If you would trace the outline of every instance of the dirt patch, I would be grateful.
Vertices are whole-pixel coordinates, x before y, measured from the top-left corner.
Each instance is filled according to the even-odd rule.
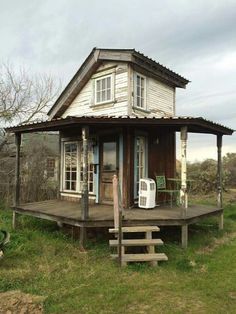
[[[236,232],[232,232],[234,233],[227,233],[221,238],[215,238],[212,244],[209,245],[197,251],[197,254],[208,254],[212,253],[215,249],[221,245],[227,244],[228,243],[232,240],[236,238]]]
[[[45,299],[45,297],[32,295],[23,293],[19,291],[7,291],[9,292],[0,293],[0,314],[43,314],[43,306],[42,304]]]

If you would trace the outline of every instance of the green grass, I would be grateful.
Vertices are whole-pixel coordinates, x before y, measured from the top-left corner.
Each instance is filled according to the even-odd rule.
[[[78,242],[59,232],[55,224],[27,217],[20,217],[20,227],[15,231],[11,231],[11,212],[0,210],[0,228],[9,230],[11,234],[11,241],[5,252],[5,256],[0,262],[0,291],[5,291],[18,289],[24,292],[47,297],[44,303],[45,313],[235,313],[236,305],[236,205],[228,204],[225,210],[225,232],[218,232],[217,219],[211,219],[190,227],[189,246],[187,250],[181,249],[178,242],[180,235],[179,229],[173,228],[163,229],[161,236],[166,244],[160,250],[168,255],[170,261],[161,263],[156,269],[142,264],[134,264],[121,269],[109,257],[110,252],[107,239],[101,237],[96,241],[90,241],[87,253],[81,253],[78,248]]]

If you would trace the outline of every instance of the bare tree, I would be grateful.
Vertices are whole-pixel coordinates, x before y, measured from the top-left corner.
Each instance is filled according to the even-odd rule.
[[[3,128],[7,125],[19,123],[25,123],[44,118],[49,108],[55,100],[58,95],[60,88],[60,84],[56,83],[52,77],[48,75],[30,75],[23,67],[17,72],[10,64],[2,64],[0,67],[0,127],[1,131],[0,136],[0,153],[7,141],[7,135],[3,133]]]

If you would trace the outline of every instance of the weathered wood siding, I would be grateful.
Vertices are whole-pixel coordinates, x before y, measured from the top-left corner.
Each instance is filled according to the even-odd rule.
[[[167,85],[152,78],[148,78],[147,81],[147,110],[148,110],[153,114],[157,115],[158,117],[167,116],[174,116],[174,96],[175,98],[174,88]]]
[[[95,116],[98,115],[112,115],[119,116],[128,114],[128,65],[125,63],[116,63],[108,62],[100,66],[95,74],[91,78],[83,88],[78,95],[73,101],[69,107],[64,113],[62,117],[72,116],[91,115]],[[114,101],[106,104],[94,105],[94,78],[101,74],[104,75],[111,74],[114,73]]]
[[[132,113],[136,115],[141,117],[148,116],[152,116],[161,117],[166,116],[171,117],[175,115],[175,88],[164,83],[158,80],[148,76],[147,73],[144,73],[131,69],[130,80],[132,99]],[[134,93],[134,79],[135,73],[139,73],[146,77],[146,110],[141,110],[135,107]]]

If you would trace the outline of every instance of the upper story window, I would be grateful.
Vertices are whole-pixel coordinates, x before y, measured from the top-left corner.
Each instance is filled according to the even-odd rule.
[[[95,104],[100,104],[112,101],[113,99],[113,88],[112,83],[113,85],[113,79],[112,75],[108,75],[106,76],[100,77],[96,79],[95,80]]]
[[[134,83],[135,81],[134,88],[134,106],[142,109],[146,109],[146,77],[136,73]]]

